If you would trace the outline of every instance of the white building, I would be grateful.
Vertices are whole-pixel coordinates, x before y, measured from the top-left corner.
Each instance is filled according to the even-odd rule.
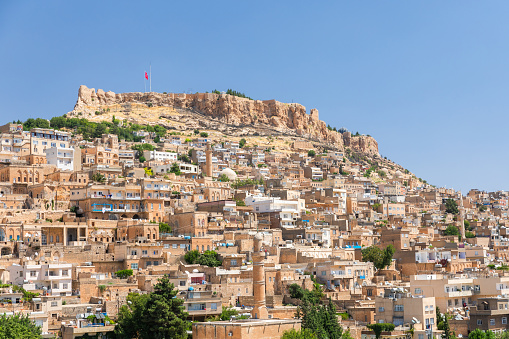
[[[300,216],[305,207],[305,199],[289,200],[283,200],[277,197],[254,196],[250,195],[245,198],[245,202],[247,206],[252,206],[255,213],[260,213],[279,212],[280,220],[282,226],[294,226],[296,221]]]
[[[60,170],[74,170],[74,150],[75,149],[71,148],[52,147],[44,150],[46,154],[47,163],[52,165],[56,165]]]
[[[176,162],[177,160],[178,154],[176,153],[170,152],[150,151],[144,151],[144,157],[148,160],[168,161],[172,162]]]
[[[27,291],[42,290],[46,290],[49,295],[72,296],[72,264],[62,263],[56,263],[54,264],[26,264],[22,266],[15,264],[7,267],[10,276],[9,283],[21,286]]]

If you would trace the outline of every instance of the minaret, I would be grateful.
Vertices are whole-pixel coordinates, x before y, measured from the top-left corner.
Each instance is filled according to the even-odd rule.
[[[461,191],[460,193],[460,205],[459,209],[460,221],[460,229],[462,240],[463,241],[465,240],[466,236],[466,232],[464,222],[464,212],[463,197]]]
[[[251,312],[251,317],[255,319],[268,319],[268,313],[265,302],[265,277],[264,264],[265,252],[263,251],[262,240],[262,235],[257,233],[254,239],[254,251],[252,255],[253,265],[253,288],[254,302],[253,309]]]
[[[206,162],[205,173],[208,177],[212,177],[213,173],[212,166],[212,151],[210,142],[207,142],[206,149]]]

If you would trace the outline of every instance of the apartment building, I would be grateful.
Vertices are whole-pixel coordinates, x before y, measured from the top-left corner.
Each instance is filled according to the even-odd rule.
[[[384,292],[384,296],[375,296],[375,321],[378,323],[392,323],[396,326],[407,325],[414,323],[419,322],[425,325],[425,329],[430,330],[437,331],[436,310],[436,303],[434,297],[415,296],[409,293],[404,287],[398,288],[387,288]]]
[[[74,170],[74,148],[68,148],[52,147],[48,148],[44,151],[46,154],[47,163],[51,165],[55,165],[59,170],[69,171]]]
[[[55,147],[67,149],[69,148],[69,143],[71,134],[66,132],[59,131],[51,129],[35,128],[30,130],[30,154],[33,155],[45,156],[45,150],[52,147]]]
[[[72,296],[72,264],[62,263],[49,263],[45,264],[29,264],[19,265],[13,264],[7,268],[10,274],[10,283],[21,286],[28,291],[41,291],[45,294],[53,295],[68,296]]]

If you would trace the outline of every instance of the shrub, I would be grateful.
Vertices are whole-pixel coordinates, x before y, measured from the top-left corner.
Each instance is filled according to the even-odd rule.
[[[121,279],[125,279],[133,275],[133,270],[131,269],[126,269],[124,270],[120,270],[115,273],[116,276]]]

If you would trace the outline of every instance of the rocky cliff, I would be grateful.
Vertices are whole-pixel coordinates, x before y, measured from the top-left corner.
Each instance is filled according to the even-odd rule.
[[[150,92],[151,93],[142,93],[138,92],[124,93],[105,92],[100,89],[96,90],[82,85],[79,89],[77,102],[73,111],[68,114],[69,117],[78,116],[93,116],[97,110],[103,110],[109,106],[138,104],[147,107],[168,107],[174,109],[190,110],[204,115],[230,127],[265,126],[282,133],[298,136],[316,141],[327,143],[341,149],[349,147],[356,151],[374,155],[378,155],[378,144],[374,138],[367,136],[352,137],[348,135],[329,130],[324,122],[319,119],[318,110],[312,108],[308,115],[304,106],[296,103],[282,103],[275,100],[253,100],[225,94],[204,93],[188,94],[171,93],[167,94]]]

